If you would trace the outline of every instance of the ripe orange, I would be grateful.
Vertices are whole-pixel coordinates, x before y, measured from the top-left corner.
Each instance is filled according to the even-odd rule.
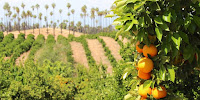
[[[139,68],[138,73],[138,77],[142,79],[147,80],[151,78],[151,74],[150,73],[146,73],[142,72]]]
[[[142,72],[147,73],[151,72],[151,70],[152,70],[154,65],[152,60],[146,57],[144,57],[140,59],[138,63],[138,67]]]
[[[148,98],[146,97],[141,97],[140,100],[146,100]]]
[[[152,91],[152,94],[154,98],[158,99],[163,98],[167,96],[167,92],[165,87],[163,86],[161,86],[162,90],[163,91],[157,90],[159,89],[155,87]]]
[[[142,51],[144,50],[140,48],[137,46],[141,43],[138,41],[137,40],[136,46],[136,50],[140,53],[144,52]]]
[[[139,94],[140,95],[146,99],[147,98],[147,94],[151,95],[152,91],[150,87],[145,89],[144,90],[143,85],[140,85],[139,88],[139,92],[138,90]]]
[[[146,57],[148,57],[148,54],[152,56],[150,57],[153,57],[157,55],[158,51],[155,45],[151,44],[150,46],[145,45],[143,48],[143,55]]]

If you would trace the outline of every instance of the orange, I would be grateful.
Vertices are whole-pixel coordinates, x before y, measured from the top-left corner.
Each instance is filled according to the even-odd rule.
[[[146,73],[142,72],[139,68],[138,73],[138,77],[142,79],[147,80],[151,78],[151,74],[150,73]]]
[[[148,57],[148,54],[152,56],[150,57],[153,57],[157,55],[158,51],[155,45],[151,44],[150,46],[145,45],[143,48],[143,55],[146,57]]]
[[[143,49],[142,49],[137,46],[141,44],[139,43],[141,42],[137,41],[136,46],[136,50],[140,53],[144,52],[143,51]]]
[[[139,100],[146,100],[148,98],[146,97],[141,97],[141,99]]]
[[[139,88],[139,92],[138,90],[139,94],[140,95],[146,99],[147,98],[147,94],[151,95],[152,91],[152,89],[150,87],[145,89],[144,89],[143,85],[140,85]]]
[[[159,89],[155,87],[152,91],[152,94],[154,98],[158,99],[163,98],[167,96],[167,92],[164,86],[161,86],[162,90],[163,91],[157,90]]]
[[[151,72],[151,70],[152,70],[154,65],[152,60],[146,57],[144,57],[140,59],[138,63],[138,67],[142,72],[147,73]]]

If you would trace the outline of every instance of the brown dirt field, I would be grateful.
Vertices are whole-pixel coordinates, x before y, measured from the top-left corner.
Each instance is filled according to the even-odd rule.
[[[73,55],[75,62],[79,63],[83,65],[87,68],[89,68],[87,59],[85,51],[81,43],[77,42],[73,42],[75,41],[71,42],[70,43],[71,47],[73,54]]]
[[[124,44],[125,44],[130,41],[126,38],[122,39],[122,36],[117,37],[119,38],[119,41],[120,39],[123,43]]]
[[[107,71],[107,73],[112,73],[112,67],[108,59],[105,55],[105,53],[101,43],[96,39],[87,39],[88,44],[89,48],[91,51],[91,53],[93,57],[97,63],[97,64],[101,64],[102,62],[103,65],[107,65],[108,66]]]
[[[100,38],[104,40],[106,44],[107,48],[108,46],[111,51],[111,54],[114,56],[117,61],[121,60],[122,58],[119,52],[120,52],[120,46],[113,38],[109,37],[100,36]]]
[[[25,62],[29,55],[30,51],[29,51],[27,52],[26,52],[20,55],[21,56],[17,58],[15,62],[16,66],[17,65],[23,64],[23,66]]]
[[[57,36],[62,35],[66,37],[68,37],[69,33],[69,30],[64,29],[63,28],[62,33],[61,35],[61,30],[58,28],[56,28],[55,31],[55,39],[57,39]],[[53,28],[48,28],[48,35],[47,32],[47,28],[41,28],[40,30],[40,34],[43,34],[45,36],[45,40],[49,34],[52,34],[53,36]],[[34,29],[34,33],[33,34],[33,30],[31,28],[30,30],[26,30],[26,32],[25,36],[27,36],[28,34],[32,34],[36,35],[35,36],[36,39],[39,34],[39,29]],[[18,34],[19,34],[19,31],[12,31],[13,32],[8,32],[8,33],[13,33],[15,38],[17,38]],[[75,32],[75,37],[79,37],[79,36],[83,35],[83,33]],[[5,32],[4,31],[4,35],[8,35],[7,34],[7,32]],[[24,30],[21,30],[20,32],[23,33],[24,33]],[[70,34],[73,34],[73,31],[70,31]]]

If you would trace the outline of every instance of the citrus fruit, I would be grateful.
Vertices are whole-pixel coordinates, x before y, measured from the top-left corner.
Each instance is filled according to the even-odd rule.
[[[137,46],[141,44],[140,43],[139,40],[136,44],[136,48],[137,52],[142,53],[143,51],[144,50],[140,48]]]
[[[156,56],[158,52],[158,51],[155,45],[151,44],[150,46],[145,45],[143,48],[143,55],[146,57],[148,57],[148,54],[152,57]]]
[[[162,90],[163,91],[158,90],[158,88],[156,87],[152,90],[152,94],[154,98],[158,99],[166,97],[167,93],[167,92],[164,86],[161,86]]]
[[[152,91],[150,87],[148,88],[144,88],[143,85],[140,85],[139,88],[139,92],[138,90],[139,94],[140,95],[146,99],[147,98],[147,94],[151,95]]]
[[[152,60],[146,57],[144,57],[140,59],[138,63],[138,67],[142,72],[147,73],[151,72],[151,70],[152,70],[154,65]]]
[[[142,79],[146,80],[151,78],[151,74],[150,73],[146,73],[142,72],[139,68],[138,73],[138,77]]]

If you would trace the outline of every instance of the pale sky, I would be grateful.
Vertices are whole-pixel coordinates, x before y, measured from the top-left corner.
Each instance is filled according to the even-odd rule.
[[[25,8],[26,12],[28,10],[32,11],[31,8],[32,4],[33,5],[39,4],[40,5],[39,12],[42,12],[43,14],[43,18],[46,14],[46,9],[43,7],[47,4],[49,5],[48,14],[52,11],[53,11],[53,9],[51,5],[52,3],[56,3],[55,14],[53,15],[56,15],[55,20],[60,19],[59,9],[61,9],[63,10],[62,15],[63,16],[62,19],[68,19],[67,15],[68,11],[67,6],[66,8],[67,3],[70,3],[71,5],[70,12],[71,10],[71,9],[75,9],[75,23],[81,20],[80,15],[81,11],[81,7],[84,5],[88,6],[87,7],[87,11],[90,15],[90,9],[93,7],[98,7],[100,11],[103,10],[108,9],[109,11],[111,6],[115,0],[0,0],[0,18],[2,18],[4,17],[4,13],[3,6],[5,3],[6,2],[8,2],[11,7],[15,6],[19,7],[22,12],[22,10],[21,6],[22,2],[25,4]],[[34,13],[37,14],[37,11],[36,8]],[[70,20],[72,20],[73,17],[71,16]]]

